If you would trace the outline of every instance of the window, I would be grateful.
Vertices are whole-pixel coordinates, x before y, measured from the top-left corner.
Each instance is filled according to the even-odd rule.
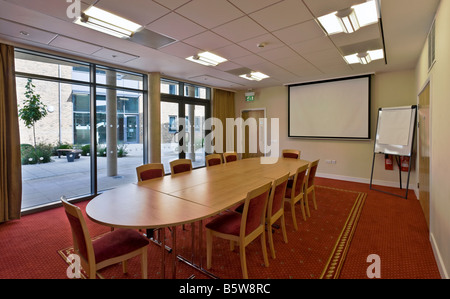
[[[93,64],[26,50],[16,49],[16,85],[19,109],[24,107],[25,94],[27,83],[30,79],[35,93],[38,94],[48,114],[36,122],[34,129],[26,127],[23,120],[19,118],[22,155],[23,190],[22,211],[31,210],[43,205],[59,202],[59,198],[63,195],[70,199],[95,195],[99,191],[117,187],[122,184],[136,182],[135,168],[145,162],[144,137],[147,131],[144,127],[145,107],[147,100],[146,79],[145,75],[122,70],[109,68]],[[76,159],[70,159],[65,156],[75,152]],[[91,74],[95,74],[95,80]]]
[[[211,109],[210,104],[210,88],[166,79],[161,79],[161,159],[167,173],[170,172],[170,167],[169,162],[179,158],[186,158],[191,159],[194,168],[205,166],[205,152],[204,141],[207,133],[204,128],[204,121],[209,118]]]

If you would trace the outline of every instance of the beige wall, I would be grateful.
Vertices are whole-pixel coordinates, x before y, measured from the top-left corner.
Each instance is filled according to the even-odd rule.
[[[441,1],[436,16],[436,61],[429,73],[427,60],[428,52],[428,44],[425,43],[420,60],[417,65],[416,72],[417,77],[416,90],[416,94],[419,94],[421,90],[425,85],[428,80],[430,80],[431,95],[430,104],[431,113],[430,117],[431,121],[431,149],[430,174],[431,178],[430,187],[430,237],[435,254],[443,277],[449,278],[450,270],[450,191],[449,177],[450,161],[448,157],[450,146],[450,66],[450,38],[449,34],[450,22],[450,1]]]
[[[268,118],[280,118],[280,136],[279,141],[280,149],[287,148],[298,149],[302,151],[301,158],[308,160],[320,159],[318,172],[320,176],[368,183],[370,179],[372,165],[374,144],[373,139],[375,135],[378,108],[412,105],[416,104],[415,81],[415,75],[414,70],[398,72],[377,74],[372,78],[371,127],[372,140],[366,141],[313,140],[294,138],[288,138],[288,88],[284,86],[256,90],[255,102],[245,102],[244,92],[236,92],[235,103],[236,116],[240,115],[241,111],[246,109],[265,108]],[[384,171],[384,156],[377,155],[374,174],[374,183],[379,183],[385,185],[399,186],[398,171],[396,167],[394,171]],[[414,170],[411,175],[410,186],[415,186],[415,176]],[[336,164],[326,164],[325,160],[336,160]],[[401,181],[406,182],[406,174]]]

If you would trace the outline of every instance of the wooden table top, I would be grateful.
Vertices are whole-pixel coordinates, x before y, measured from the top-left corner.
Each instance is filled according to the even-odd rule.
[[[252,158],[215,166],[196,169],[189,172],[166,176],[157,179],[126,185],[107,191],[93,199],[86,207],[86,212],[89,218],[98,223],[109,226],[127,228],[137,228],[141,229],[150,228],[170,227],[194,222],[214,215],[241,202],[246,198],[247,192],[266,183],[278,178],[288,172],[293,175],[297,168],[309,163],[309,161],[281,158],[274,164],[261,164],[259,158]]]

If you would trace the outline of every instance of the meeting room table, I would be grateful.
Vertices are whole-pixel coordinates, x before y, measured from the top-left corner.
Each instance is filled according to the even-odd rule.
[[[298,167],[309,164],[309,161],[287,158],[278,158],[274,163],[264,164],[260,158],[248,158],[229,163],[195,169],[191,171],[140,182],[132,183],[113,189],[104,192],[90,201],[86,208],[86,214],[93,221],[99,224],[116,228],[143,229],[160,229],[161,251],[162,255],[161,264],[161,277],[165,279],[165,228],[172,228],[172,253],[177,257],[173,259],[172,268],[173,278],[175,278],[177,259],[183,261],[213,278],[215,276],[202,268],[202,238],[203,220],[216,215],[244,201],[249,191],[274,180],[289,172],[290,176],[294,175]],[[176,254],[176,227],[189,224],[192,228],[192,255],[190,259]],[[194,235],[195,223],[198,223],[198,240],[194,243]]]

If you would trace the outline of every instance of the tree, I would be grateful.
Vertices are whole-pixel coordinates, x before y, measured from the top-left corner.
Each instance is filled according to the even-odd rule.
[[[35,126],[36,122],[43,118],[47,115],[47,106],[41,102],[41,96],[34,91],[35,86],[32,82],[32,79],[28,79],[27,83],[25,87],[26,90],[24,94],[26,98],[23,102],[23,107],[19,109],[18,113],[19,117],[23,120],[27,128],[33,128],[33,136],[34,146],[36,146]]]

